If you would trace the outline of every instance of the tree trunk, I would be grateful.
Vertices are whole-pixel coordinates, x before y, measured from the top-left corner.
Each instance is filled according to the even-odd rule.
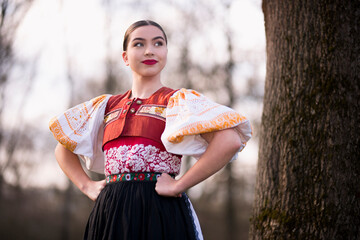
[[[250,233],[252,239],[360,239],[360,196],[359,125],[360,121],[359,76],[359,43],[360,1],[309,0],[305,1],[263,0],[263,7],[265,21],[267,48],[267,70],[261,131],[258,168],[255,200]]]

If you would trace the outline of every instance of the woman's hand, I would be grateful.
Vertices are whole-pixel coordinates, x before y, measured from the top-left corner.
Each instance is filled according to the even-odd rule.
[[[159,177],[158,177],[155,189],[158,194],[162,196],[169,197],[181,197],[181,190],[178,190],[177,187],[177,180],[173,179],[170,175],[166,173],[161,173],[163,174]]]
[[[105,180],[99,181],[92,181],[89,177],[85,172],[82,167],[79,159],[77,155],[72,152],[64,147],[60,144],[58,144],[55,150],[55,155],[60,167],[72,182],[87,196],[94,201],[96,200],[99,194],[106,184]]]
[[[92,200],[95,201],[104,187],[105,187],[106,183],[105,178],[104,180],[98,181],[92,181],[88,182],[88,184],[84,186],[84,188],[80,190]]]

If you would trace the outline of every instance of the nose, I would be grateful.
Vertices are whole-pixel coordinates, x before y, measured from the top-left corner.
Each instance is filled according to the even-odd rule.
[[[151,45],[148,45],[145,49],[144,55],[145,53],[146,56],[150,56],[154,54],[153,51],[153,49]]]

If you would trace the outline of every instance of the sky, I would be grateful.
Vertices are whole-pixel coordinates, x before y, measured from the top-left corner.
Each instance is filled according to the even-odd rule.
[[[123,34],[128,26],[134,21],[149,17],[144,12],[118,9],[110,7],[106,9],[100,4],[104,1],[98,0],[36,0],[34,4],[19,27],[14,45],[17,58],[24,62],[27,73],[33,71],[34,77],[30,80],[26,79],[23,68],[13,72],[14,81],[9,87],[9,92],[17,92],[26,96],[26,101],[21,98],[12,98],[8,109],[17,109],[16,106],[23,105],[22,111],[26,120],[37,125],[43,132],[47,132],[49,119],[65,110],[68,106],[68,94],[69,84],[66,79],[66,69],[70,66],[75,76],[79,76],[79,79],[101,78],[105,71],[101,66],[104,61],[106,50],[106,37],[111,37],[111,49],[115,54],[119,54],[119,64],[121,64],[121,46]],[[265,61],[264,57],[265,43],[263,16],[260,6],[260,1],[254,0],[238,0],[233,2],[230,12],[226,19],[234,32],[236,47],[243,52],[257,51],[263,59],[257,74],[264,79],[265,75]],[[51,179],[51,184],[62,186],[65,181],[51,151],[44,162],[32,171],[43,175],[47,179]],[[237,171],[242,172],[256,169],[258,143],[250,141],[248,145],[244,150],[238,163]],[[174,27],[179,23],[175,11],[160,4],[155,7],[149,7],[158,22],[170,22]],[[262,103],[242,104],[242,113],[250,119],[261,118]],[[224,40],[223,36],[217,32],[216,27],[205,27],[198,31],[207,32],[210,39],[217,46],[221,45]],[[245,64],[243,68],[237,70],[240,79],[244,79],[253,73]],[[193,39],[193,47],[201,52],[204,42],[200,40]],[[40,185],[45,184],[29,179],[28,185]],[[7,115],[15,117],[18,112],[8,110]],[[33,80],[30,89],[24,90],[24,85]],[[112,31],[104,31],[104,26],[109,23]],[[214,56],[220,60],[223,56],[219,53],[213,52]],[[10,127],[14,127],[17,122],[9,122]],[[208,0],[208,4],[215,4],[214,0]],[[195,57],[203,55],[194,51]],[[190,8],[193,1],[188,1]],[[185,3],[185,1],[178,0],[178,2]],[[109,19],[107,13],[113,17]],[[68,59],[72,59],[68,66]],[[171,47],[168,51],[171,55]],[[254,108],[260,109],[254,112]],[[31,93],[26,95],[26,91]],[[128,3],[132,1],[123,1]]]

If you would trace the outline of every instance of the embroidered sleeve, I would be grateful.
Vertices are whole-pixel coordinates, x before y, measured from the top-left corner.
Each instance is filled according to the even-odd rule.
[[[69,150],[78,155],[85,162],[88,169],[99,173],[104,173],[104,158],[102,150],[103,127],[104,123],[104,114],[107,102],[110,96],[111,95],[102,95],[100,96],[78,105],[51,119],[49,123],[49,127],[56,140]]]
[[[242,144],[238,152],[239,152],[245,147],[246,143],[252,136],[252,130],[249,122],[246,118],[230,108],[216,103],[210,100],[203,95],[193,90],[181,89],[173,94],[169,101],[166,111],[166,126],[161,138],[164,145],[168,151],[175,154],[190,155],[199,158],[205,151],[208,144],[200,135],[201,134],[230,128],[234,128],[238,134]],[[236,155],[232,158],[235,159]]]

